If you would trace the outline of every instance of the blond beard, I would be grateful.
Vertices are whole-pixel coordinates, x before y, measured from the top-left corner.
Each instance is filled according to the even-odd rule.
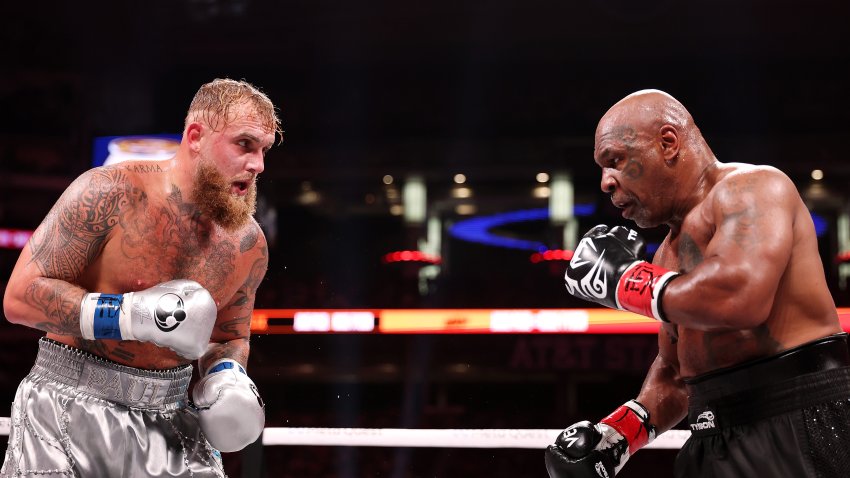
[[[246,225],[250,221],[256,210],[256,179],[253,179],[249,185],[245,196],[236,196],[230,192],[231,184],[217,169],[206,161],[201,161],[195,173],[193,199],[203,215],[208,217],[228,231],[235,231]]]

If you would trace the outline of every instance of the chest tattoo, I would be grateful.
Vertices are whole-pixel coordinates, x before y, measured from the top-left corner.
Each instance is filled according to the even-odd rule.
[[[120,214],[120,222],[124,232],[121,238],[120,249],[122,256],[140,271],[159,271],[159,276],[154,279],[159,282],[175,278],[193,278],[212,292],[224,290],[236,266],[237,248],[235,243],[213,237],[209,228],[200,221],[197,208],[183,200],[180,190],[175,187],[172,193],[161,202],[155,204],[140,196],[135,204]]]
[[[699,247],[690,235],[686,233],[682,233],[678,245],[678,258],[680,271],[687,272],[694,268],[703,261],[704,257]]]

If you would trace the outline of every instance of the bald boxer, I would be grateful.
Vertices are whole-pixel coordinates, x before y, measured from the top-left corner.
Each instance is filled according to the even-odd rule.
[[[264,157],[281,129],[275,108],[267,96],[247,82],[218,79],[202,86],[190,104],[179,149],[173,158],[161,161],[125,162],[86,171],[68,187],[25,246],[10,278],[4,299],[5,314],[9,321],[44,331],[34,367],[19,386],[12,408],[12,426],[1,476],[63,475],[89,477],[223,477],[219,451],[235,451],[256,440],[264,427],[264,406],[257,389],[245,371],[249,352],[250,319],[257,289],[266,271],[269,257],[265,238],[254,218],[257,176],[264,170]],[[188,386],[196,359],[202,374],[188,402]]]
[[[634,453],[687,416],[692,435],[675,459],[676,477],[850,477],[850,360],[847,346],[825,278],[811,216],[790,179],[774,167],[719,163],[683,104],[664,92],[651,90],[633,93],[615,104],[602,118],[596,130],[594,157],[602,172],[601,188],[625,217],[644,229],[666,224],[670,231],[650,263],[643,260],[645,246],[640,234],[631,228],[600,225],[590,230],[581,240],[565,274],[566,287],[571,295],[613,308],[631,311],[660,321],[659,352],[638,395],[597,422],[583,421],[566,428],[546,451],[546,464],[550,477],[613,477]]]

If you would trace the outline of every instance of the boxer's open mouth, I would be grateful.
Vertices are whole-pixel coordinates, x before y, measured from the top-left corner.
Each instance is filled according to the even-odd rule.
[[[236,194],[241,196],[246,194],[248,189],[249,183],[246,181],[236,181],[232,183],[231,189],[232,193]]]

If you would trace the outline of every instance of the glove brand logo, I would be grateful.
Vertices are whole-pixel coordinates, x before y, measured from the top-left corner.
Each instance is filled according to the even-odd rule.
[[[696,423],[689,424],[693,431],[701,430],[712,429],[716,428],[715,423],[715,417],[712,411],[704,411],[698,415]]]
[[[569,275],[570,270],[575,270],[591,261],[582,259],[586,248],[590,247],[594,251],[588,254],[592,257],[596,255],[597,249],[595,243],[589,238],[584,238],[580,242],[574,254],[569,267],[565,276],[566,285],[571,295],[576,295],[577,290],[580,295],[601,299],[606,298],[607,286],[607,278],[603,272],[605,250],[600,254],[593,265],[585,276],[578,281],[571,278]]]
[[[254,393],[255,396],[258,401],[259,406],[264,409],[264,403],[255,385],[255,384],[252,383],[248,386],[250,386],[250,390]]]
[[[573,427],[566,429],[564,439],[567,443],[567,447],[572,447],[579,439],[579,437],[576,437],[577,429]]]
[[[653,291],[652,285],[659,279],[654,275],[653,270],[647,263],[641,263],[630,271],[629,275],[623,282],[624,291],[637,293],[640,295],[644,295],[648,290],[651,294]]]
[[[166,293],[159,298],[155,310],[155,321],[158,328],[164,332],[169,332],[175,329],[187,316],[184,306],[183,300],[177,295],[172,293]]]
[[[603,478],[609,478],[609,477],[605,468],[602,462],[600,461],[595,464],[595,470],[598,476],[599,476]]]

